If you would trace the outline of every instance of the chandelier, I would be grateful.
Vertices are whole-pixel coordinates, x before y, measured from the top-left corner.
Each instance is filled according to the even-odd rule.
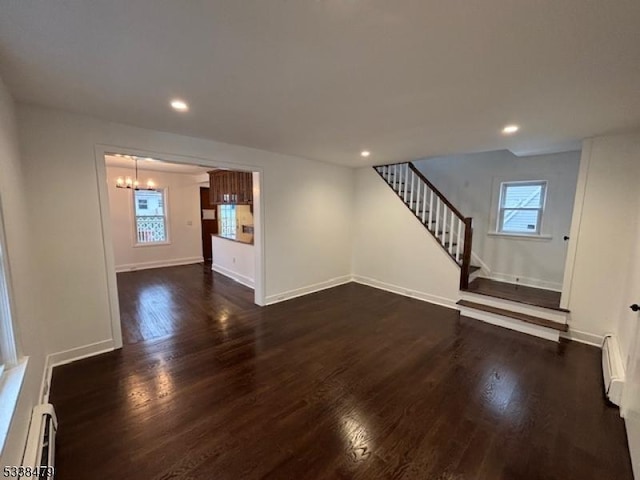
[[[133,161],[135,166],[135,177],[127,176],[123,177],[121,176],[117,177],[116,182],[116,188],[122,188],[136,190],[144,190],[155,191],[155,182],[151,179],[146,180],[146,187],[142,188],[138,179],[138,157],[134,156],[126,155],[115,154],[115,156],[123,158],[127,158]]]

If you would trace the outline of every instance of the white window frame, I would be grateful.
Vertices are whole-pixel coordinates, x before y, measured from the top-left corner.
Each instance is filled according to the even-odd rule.
[[[167,245],[171,244],[169,213],[169,200],[168,187],[161,188],[157,188],[154,190],[163,194],[164,215],[165,235],[165,241],[157,242],[138,242],[137,227],[136,200],[135,189],[132,193],[131,205],[133,233],[133,247],[150,247]],[[143,189],[138,191],[144,191]]]
[[[26,372],[28,357],[19,357],[18,352],[14,326],[14,317],[13,298],[11,286],[11,276],[9,266],[5,231],[6,231],[2,213],[2,203],[0,198],[0,456],[4,449],[12,419],[17,407],[19,396]]]
[[[527,180],[525,181],[504,181],[500,183],[497,214],[496,233],[502,235],[507,235],[529,237],[542,237],[542,226],[544,217],[544,213],[547,200],[548,180]],[[503,205],[506,189],[511,186],[542,186],[541,197],[541,203],[539,207],[513,207],[505,208]],[[537,215],[536,230],[524,232],[504,231],[503,227],[505,210],[515,210],[538,211]]]
[[[0,201],[0,378],[3,372],[13,367],[18,364],[18,357],[13,322],[13,310],[10,283],[9,265],[7,255],[5,229],[4,221],[2,213],[2,205]]]

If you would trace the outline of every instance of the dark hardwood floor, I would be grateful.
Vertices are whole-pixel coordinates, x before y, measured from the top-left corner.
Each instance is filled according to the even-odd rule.
[[[575,343],[556,344],[462,317],[455,311],[352,283],[261,309],[249,303],[249,290],[193,265],[128,276],[126,282],[135,284],[140,297],[153,292],[159,309],[167,308],[168,336],[126,345],[123,349],[54,369],[51,397],[59,417],[56,480],[99,479],[361,479],[520,480],[525,479],[632,479],[624,426],[617,409],[604,404],[599,349]],[[148,314],[133,299],[122,306],[132,305],[131,319]],[[143,278],[161,288],[145,289]]]
[[[178,334],[183,331],[204,327],[233,311],[240,312],[254,308],[254,291],[241,285],[225,276],[211,273],[211,265],[206,263],[173,268],[151,269],[117,274],[119,300],[121,315],[123,342],[127,344]]]
[[[467,291],[474,293],[480,294],[546,308],[562,311],[567,311],[560,308],[561,292],[554,291],[497,281],[485,278],[475,278],[469,285]]]

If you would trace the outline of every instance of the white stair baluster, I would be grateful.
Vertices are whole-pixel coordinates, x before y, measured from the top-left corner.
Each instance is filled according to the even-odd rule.
[[[397,170],[397,165],[394,164],[393,167],[393,189],[397,191],[397,181],[398,177]]]
[[[441,242],[443,246],[445,246],[446,240],[446,225],[447,211],[447,207],[443,202],[442,207],[441,227],[442,233]]]
[[[420,216],[419,210],[420,204],[420,189],[421,183],[419,178],[416,178],[416,185],[415,206],[415,212],[416,216]]]
[[[436,205],[435,226],[435,234],[437,238],[439,234],[440,214],[440,199],[438,196],[436,199]]]
[[[455,216],[453,211],[451,211],[450,221],[449,236],[449,251],[450,255],[453,255],[453,233],[454,225],[454,216]]]
[[[433,190],[430,190],[429,211],[429,222],[428,227],[430,230],[432,229],[433,215],[435,207],[434,202],[434,194]]]
[[[415,182],[416,178],[415,174],[412,169],[411,172],[411,184],[410,197],[410,201],[412,205],[415,200],[415,195],[416,192],[415,187]]]
[[[411,173],[407,168],[406,172],[405,185],[404,200],[406,204],[409,199],[410,201],[410,173]]]
[[[404,194],[403,199],[406,204],[407,198],[409,180],[409,171],[408,164],[405,164],[404,181]]]
[[[442,209],[441,226],[440,230],[442,231],[442,244],[445,245],[447,241],[447,217],[448,209],[447,205],[443,202],[442,203]],[[445,247],[445,251],[446,249],[448,247]]]
[[[421,220],[424,225],[426,219],[427,205],[427,189],[428,187],[426,183],[422,182],[420,183],[423,183],[423,201],[422,216]]]
[[[410,187],[410,194],[409,192],[410,199],[410,203],[411,201],[412,205],[415,200],[415,182],[416,178],[415,174],[412,169],[410,174],[411,178]]]

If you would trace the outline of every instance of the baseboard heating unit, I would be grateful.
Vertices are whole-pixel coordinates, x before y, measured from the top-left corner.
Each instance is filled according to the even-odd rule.
[[[42,404],[34,407],[28,434],[26,446],[22,464],[26,476],[21,476],[20,479],[27,479],[50,480],[54,478],[55,440],[58,424],[53,405],[49,404]]]
[[[602,348],[602,362],[604,387],[607,398],[615,405],[620,406],[622,398],[622,394],[625,378],[624,368],[620,353],[618,341],[615,335],[609,334],[604,337]]]

